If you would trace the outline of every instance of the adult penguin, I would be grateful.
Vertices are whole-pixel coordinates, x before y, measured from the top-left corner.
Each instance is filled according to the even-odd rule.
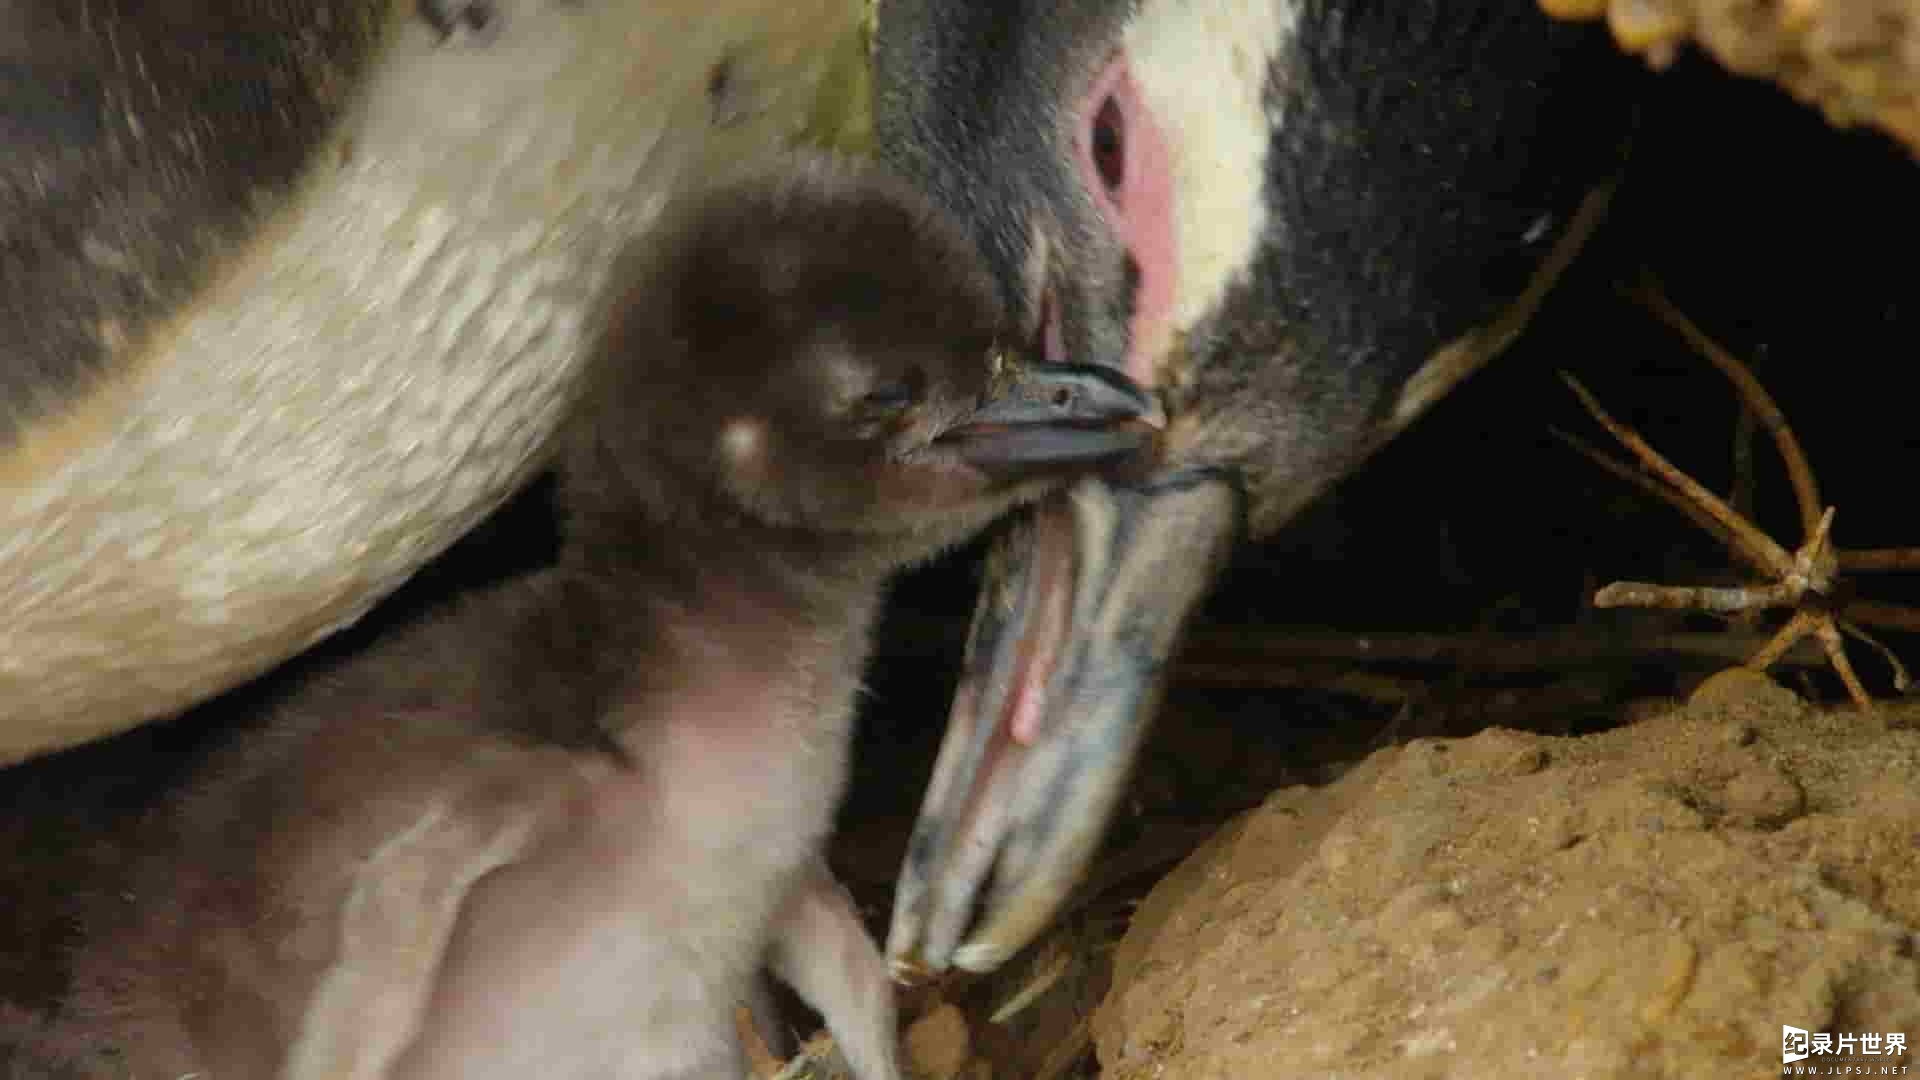
[[[586,305],[616,252],[647,228],[671,195],[772,147],[811,137],[829,142],[865,109],[860,0],[0,0],[0,536],[0,764],[91,738],[179,709],[267,668],[355,618],[498,504],[543,463],[550,435],[572,394]]]
[[[1514,334],[1592,223],[1628,124],[1631,104],[1607,69],[1620,63],[1599,33],[1550,21],[1528,0],[1136,0],[1124,4],[1087,0],[885,0],[877,33],[876,131],[883,154],[968,224],[998,277],[1004,299],[1049,357],[1114,364],[1161,395],[1170,417],[1157,469],[1127,482],[1084,481],[1034,514],[992,558],[948,732],[899,882],[889,948],[896,965],[990,970],[1039,931],[1078,878],[1125,783],[1182,627],[1239,537],[1269,535]]]

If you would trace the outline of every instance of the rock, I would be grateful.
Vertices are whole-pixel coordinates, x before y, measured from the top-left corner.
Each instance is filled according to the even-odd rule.
[[[909,1073],[919,1080],[955,1080],[960,1077],[968,1062],[970,1051],[970,1036],[967,1023],[960,1009],[951,1004],[944,1004],[913,1022],[905,1036],[905,1048]]]
[[[1606,20],[1616,42],[1626,51],[1642,54],[1655,69],[1671,65],[1681,46],[1693,41],[1728,69],[1744,76],[1770,78],[1797,98],[1820,108],[1830,123],[1843,126],[1869,121],[1920,153],[1920,21],[1910,0],[1795,0],[1765,4],[1727,0],[1540,0],[1540,7],[1555,18]]]
[[[1104,1077],[1227,1078],[1335,1073],[1347,1077],[1629,1076],[1746,1075],[1778,1066],[1782,1025],[1835,1032],[1901,1032],[1920,1044],[1920,968],[1913,953],[1920,922],[1920,730],[1920,709],[1882,706],[1887,722],[1869,722],[1853,711],[1818,712],[1762,676],[1712,679],[1684,705],[1601,735],[1560,739],[1493,729],[1463,740],[1420,740],[1376,753],[1326,788],[1285,788],[1220,832],[1153,890],[1117,950],[1113,986],[1093,1021]]]

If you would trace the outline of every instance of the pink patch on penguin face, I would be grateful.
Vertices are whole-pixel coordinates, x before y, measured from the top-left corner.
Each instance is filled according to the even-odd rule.
[[[1173,176],[1168,142],[1140,95],[1123,51],[1095,79],[1077,114],[1074,147],[1082,183],[1138,269],[1139,277],[1133,303],[1125,370],[1138,384],[1153,385],[1157,354],[1165,348],[1176,285],[1177,267],[1173,220]]]

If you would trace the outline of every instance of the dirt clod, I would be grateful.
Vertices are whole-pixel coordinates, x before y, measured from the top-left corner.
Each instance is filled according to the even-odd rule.
[[[967,1022],[960,1009],[947,1003],[937,1008],[913,1023],[905,1034],[905,1047],[910,1073],[921,1080],[954,1080],[961,1076],[968,1062],[970,1050],[970,1037]]]
[[[1709,679],[1686,704],[1606,733],[1570,739],[1493,730],[1460,740],[1421,740],[1379,751],[1326,788],[1289,787],[1229,825],[1152,891],[1117,951],[1113,986],[1093,1024],[1104,1076],[1214,1078],[1311,1073],[1380,1077],[1752,1075],[1778,1063],[1781,1024],[1823,1031],[1920,1032],[1920,969],[1913,950],[1920,913],[1920,732],[1866,720],[1856,711],[1818,712],[1764,676],[1735,672]]]

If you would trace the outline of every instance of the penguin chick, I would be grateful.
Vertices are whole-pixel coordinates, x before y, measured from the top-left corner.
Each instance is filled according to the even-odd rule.
[[[88,917],[69,1001],[42,1044],[59,1043],[77,1075],[332,1078],[741,1077],[744,1067],[732,1017],[767,964],[821,1009],[861,1078],[897,1077],[892,1004],[883,961],[820,857],[846,778],[854,697],[887,576],[968,536],[1019,501],[1141,448],[1151,404],[1123,375],[1062,365],[995,375],[990,366],[999,307],[966,242],[893,181],[829,162],[805,159],[698,203],[619,268],[561,463],[568,535],[557,567],[478,596],[301,690],[207,762],[188,792],[134,830],[138,865]]]

